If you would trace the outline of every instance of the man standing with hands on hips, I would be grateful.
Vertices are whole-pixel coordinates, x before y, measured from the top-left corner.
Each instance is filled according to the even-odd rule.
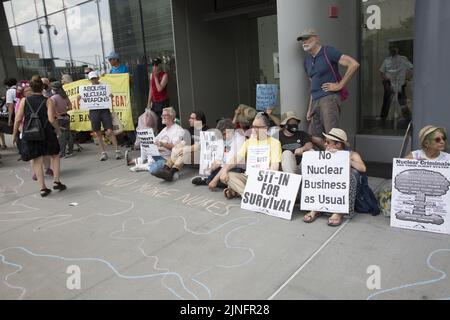
[[[340,108],[340,102],[344,100],[347,92],[345,87],[359,67],[359,63],[353,58],[340,52],[336,49],[330,46],[322,46],[320,42],[320,38],[316,31],[312,29],[307,29],[296,39],[302,43],[302,49],[308,53],[304,62],[304,68],[311,82],[311,93],[309,106],[306,118],[309,123],[310,121],[309,132],[314,138],[314,142],[324,147],[322,135],[323,132],[327,133],[333,128],[339,128]],[[341,78],[338,71],[340,65],[347,68],[345,75]]]
[[[167,88],[168,82],[168,74],[162,71],[161,68],[162,60],[158,58],[152,60],[153,67],[152,72],[150,76],[150,84],[149,97],[147,107],[152,109],[158,116],[158,131],[161,132],[163,126],[162,123],[162,113],[163,109],[169,107],[169,97]]]

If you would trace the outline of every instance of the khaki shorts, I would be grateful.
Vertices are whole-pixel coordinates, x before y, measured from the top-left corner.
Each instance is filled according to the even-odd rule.
[[[337,94],[327,96],[323,97],[313,102],[311,109],[312,115],[312,120],[309,126],[309,132],[312,136],[324,138],[323,137],[322,133],[328,133],[333,128],[340,128],[339,123],[340,115],[340,111],[339,98]]]

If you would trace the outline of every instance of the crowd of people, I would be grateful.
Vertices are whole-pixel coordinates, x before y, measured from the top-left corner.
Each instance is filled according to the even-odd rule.
[[[199,186],[203,185],[212,190],[220,188],[227,199],[242,197],[251,170],[258,169],[281,171],[293,174],[301,174],[302,155],[313,150],[325,150],[329,152],[348,151],[350,164],[349,206],[346,214],[339,213],[330,214],[327,224],[334,227],[341,225],[345,217],[352,217],[355,213],[355,201],[360,182],[360,176],[366,174],[367,168],[361,156],[351,148],[347,134],[340,126],[340,105],[346,98],[346,86],[360,65],[355,59],[329,46],[322,46],[318,34],[313,30],[307,30],[297,38],[307,55],[303,66],[311,82],[309,107],[305,117],[309,125],[309,132],[300,130],[301,118],[293,111],[283,113],[279,119],[271,108],[261,111],[243,104],[237,107],[232,117],[217,119],[214,131],[223,143],[223,156],[211,162],[206,174],[193,177],[192,183]],[[6,79],[4,84],[7,88],[4,126],[12,128],[13,141],[17,144],[22,160],[31,162],[34,180],[38,180],[41,197],[46,197],[51,191],[45,184],[45,175],[53,176],[53,189],[61,191],[67,188],[60,180],[60,158],[72,156],[74,143],[68,112],[72,107],[63,86],[73,80],[65,74],[60,81],[35,76],[28,82],[19,83],[13,79]],[[132,171],[147,171],[156,178],[171,182],[179,179],[184,165],[198,169],[201,148],[200,133],[208,130],[206,114],[199,110],[194,110],[189,114],[187,131],[182,128],[175,109],[170,104],[168,86],[168,74],[161,69],[162,62],[159,58],[152,60],[148,103],[144,113],[139,117],[137,129],[153,129],[156,154],[146,155],[141,148],[141,157],[131,159],[129,151],[125,152],[126,164],[132,166]],[[407,158],[450,161],[449,154],[444,152],[447,141],[445,128],[426,126],[419,133],[421,149],[411,153]],[[89,113],[92,129],[98,140],[101,162],[109,159],[103,139],[102,126],[113,145],[116,159],[122,159],[122,153],[112,129],[112,118],[110,109],[91,109]],[[35,117],[39,119],[46,139],[38,140],[27,139],[30,124]],[[127,67],[121,63],[118,54],[114,52],[107,57],[112,67],[111,73],[128,73]],[[85,72],[93,87],[101,83],[101,76],[97,71],[90,69]],[[305,213],[304,222],[311,223],[324,213],[316,211]],[[265,151],[264,157],[254,157],[255,147]],[[347,69],[343,78],[338,74],[339,64]],[[0,148],[6,148],[4,137],[0,136]],[[134,146],[139,147],[139,138]]]

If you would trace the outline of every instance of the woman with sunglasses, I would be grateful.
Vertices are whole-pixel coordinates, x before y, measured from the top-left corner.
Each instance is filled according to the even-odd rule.
[[[447,141],[447,137],[445,129],[441,127],[437,127],[429,125],[420,130],[419,134],[419,138],[420,144],[421,149],[412,152],[405,158],[409,159],[422,160],[447,161],[450,161],[450,154],[443,151],[446,149]]]
[[[265,113],[261,112],[256,115],[252,125],[251,137],[245,142],[236,155],[232,157],[231,162],[227,164],[222,168],[220,176],[220,181],[224,184],[228,185],[228,188],[224,189],[224,195],[227,199],[231,199],[239,197],[244,193],[248,177],[248,170],[256,168],[267,170],[279,171],[281,162],[281,145],[280,141],[268,135],[270,121],[268,117]],[[249,158],[254,158],[257,149],[266,151],[266,155],[262,155],[258,158],[263,158],[267,161],[252,164]],[[240,164],[244,164],[247,163],[247,174],[230,172]]]

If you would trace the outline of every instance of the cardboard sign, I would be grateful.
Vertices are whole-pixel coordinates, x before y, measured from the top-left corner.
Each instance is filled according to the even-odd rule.
[[[450,234],[450,166],[450,162],[443,162],[419,160],[398,159],[394,159],[392,187],[391,212],[391,226],[394,227],[439,233],[446,234]]]
[[[335,153],[310,151],[303,154],[302,165],[302,171],[303,179],[301,197],[301,210],[337,213],[349,213],[349,194],[350,172],[350,153],[347,151],[339,151]]]
[[[259,84],[257,85],[256,94],[256,109],[262,111],[264,111],[268,109],[273,108],[277,106],[278,96],[279,88],[278,90],[278,85],[268,84]]]
[[[200,164],[199,175],[211,175],[211,168],[212,164],[216,161],[222,162],[224,155],[224,144],[222,139],[217,139],[216,133],[213,131],[200,131],[200,142],[201,146],[200,157]]]
[[[149,157],[157,156],[161,156],[157,147],[154,143],[155,138],[154,134],[153,129],[149,128],[151,129],[142,129],[136,130],[137,134],[137,136],[140,140],[141,156],[142,160],[149,159]]]
[[[110,109],[112,105],[110,94],[110,87],[106,84],[100,84],[97,85],[80,86],[80,94],[81,98],[80,103],[80,108],[83,110]]]
[[[285,219],[291,220],[294,206],[302,178],[300,175],[291,174],[278,171],[262,170],[258,170],[249,175],[244,192],[242,196],[241,207],[243,209],[267,214],[268,215]]]

